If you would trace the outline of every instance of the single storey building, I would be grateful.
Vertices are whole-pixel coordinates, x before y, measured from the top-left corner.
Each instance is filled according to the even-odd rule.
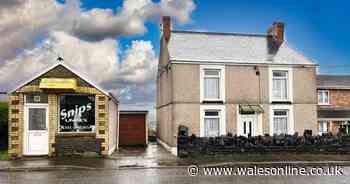
[[[112,94],[100,87],[81,73],[65,63],[59,62],[36,75],[9,92],[9,157],[17,157],[37,155],[46,155],[50,156],[75,153],[81,154],[93,152],[104,155],[110,155],[118,146],[118,130],[119,126],[118,101]]]

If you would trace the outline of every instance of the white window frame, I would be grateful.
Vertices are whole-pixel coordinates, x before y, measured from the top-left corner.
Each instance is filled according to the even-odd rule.
[[[206,111],[218,111],[219,113],[219,119],[220,117],[219,124],[219,135],[226,135],[226,115],[225,106],[223,105],[201,105],[200,108],[200,137],[204,137],[205,132],[204,128],[205,128],[204,122],[205,114]]]
[[[200,102],[207,101],[220,101],[225,102],[225,66],[223,65],[200,65]],[[219,89],[219,98],[217,99],[211,99],[205,98],[204,93],[204,84],[205,70],[207,69],[211,69],[220,70]]]
[[[330,94],[329,90],[317,90],[318,105],[330,105],[330,101],[329,96],[330,98]],[[327,93],[328,98],[327,96],[327,102],[320,102],[320,97],[319,93]]]
[[[272,66],[270,67],[269,68],[269,99],[270,103],[275,101],[280,102],[285,102],[283,101],[289,102],[293,102],[293,68],[291,67],[278,67]],[[273,97],[273,72],[275,71],[284,71],[288,73],[287,80],[287,99],[277,99]]]
[[[319,120],[318,123],[318,129],[319,135],[322,135],[324,133],[328,133],[329,132],[328,125],[330,122],[325,120]],[[326,131],[321,131],[320,126],[321,128],[321,124],[326,124]]]
[[[291,135],[293,135],[295,133],[294,130],[294,114],[293,105],[271,105],[270,108],[270,125],[269,132],[271,136],[274,134],[274,111],[277,110],[287,110],[288,112],[288,117],[287,133]]]

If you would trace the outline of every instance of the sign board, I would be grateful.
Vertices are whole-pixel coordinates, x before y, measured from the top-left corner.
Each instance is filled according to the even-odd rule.
[[[60,98],[60,110],[59,115],[60,119],[59,128],[59,132],[95,132],[95,96],[91,95],[61,95]]]
[[[39,88],[42,89],[70,89],[75,90],[77,87],[77,83],[76,79],[57,78],[42,78],[40,82]]]

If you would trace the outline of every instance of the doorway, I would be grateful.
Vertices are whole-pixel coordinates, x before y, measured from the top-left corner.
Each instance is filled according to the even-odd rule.
[[[24,123],[25,121],[24,128],[24,145],[23,154],[26,155],[47,155],[48,153],[48,145],[49,147],[48,140],[48,105],[46,104],[26,104],[24,108]]]

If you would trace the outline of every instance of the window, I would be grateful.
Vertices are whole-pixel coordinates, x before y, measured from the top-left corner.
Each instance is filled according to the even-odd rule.
[[[227,134],[226,133],[226,129],[225,110],[225,105],[200,105],[200,137],[214,137]]]
[[[319,134],[322,135],[323,133],[327,133],[328,132],[328,128],[329,124],[328,121],[319,121]]]
[[[288,110],[274,110],[273,113],[273,134],[288,134]]]
[[[224,66],[220,66],[202,65],[201,68],[201,75],[200,82],[201,88],[200,86],[201,101],[224,101],[225,91],[224,93],[225,88],[224,79]]]
[[[220,135],[220,120],[219,111],[205,111],[204,122],[204,137],[215,137]]]
[[[61,95],[60,98],[60,108],[59,115],[60,119],[59,124],[59,132],[95,132],[95,96],[91,95]]]
[[[288,84],[289,86],[288,79],[288,71],[272,71],[272,99],[276,101],[284,101],[288,100],[288,91],[289,93]]]
[[[40,103],[47,104],[48,102],[48,95],[46,94],[41,93],[39,94],[26,94],[25,97],[25,102],[28,103]]]
[[[210,69],[206,69],[204,72],[204,98],[207,99],[220,99],[220,70]]]
[[[319,90],[318,93],[318,104],[321,105],[328,105],[329,103],[329,91],[325,90]]]

